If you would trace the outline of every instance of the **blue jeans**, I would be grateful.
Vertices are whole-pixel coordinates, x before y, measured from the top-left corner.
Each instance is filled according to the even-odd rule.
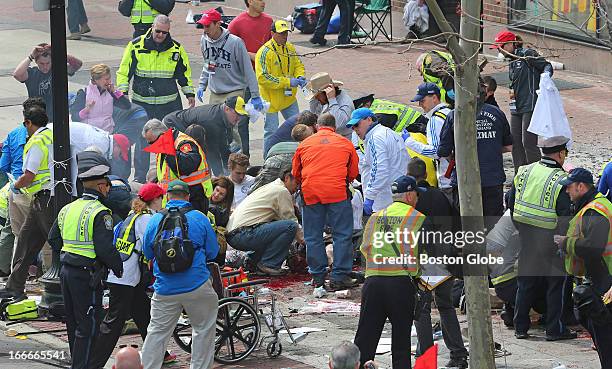
[[[80,33],[80,25],[87,24],[88,20],[83,3],[83,0],[67,0],[67,21],[70,33]]]
[[[302,210],[302,218],[304,230],[304,237],[306,242],[307,260],[310,273],[317,282],[322,282],[324,278],[328,261],[323,240],[323,231],[326,223],[332,228],[333,248],[333,266],[331,277],[332,281],[340,281],[349,276],[352,269],[353,251],[352,241],[353,221],[353,216],[351,203],[348,199],[336,203],[305,205]]]
[[[270,148],[268,142],[270,137],[275,133],[278,128],[279,124],[278,111],[273,113],[267,113],[265,117],[264,126],[264,152],[266,153]],[[286,108],[280,111],[280,112],[286,120],[290,117],[299,113],[299,107],[296,100],[295,102]]]
[[[294,220],[280,220],[262,224],[256,227],[238,231],[226,240],[234,248],[241,251],[249,251],[249,257],[253,262],[257,263],[261,262],[264,266],[275,269],[279,269],[284,261],[287,257],[290,244],[294,239],[299,225]]]

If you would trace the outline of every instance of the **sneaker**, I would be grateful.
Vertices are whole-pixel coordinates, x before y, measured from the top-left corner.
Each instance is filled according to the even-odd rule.
[[[446,367],[447,368],[455,368],[464,369],[468,368],[468,363],[466,358],[451,358],[449,362],[447,362]]]
[[[81,34],[85,34],[91,32],[91,30],[87,23],[80,25],[80,32]]]
[[[313,37],[309,40],[310,42],[311,43],[316,45],[317,44],[321,46],[325,46],[327,44],[327,40],[323,38],[321,39],[317,39]]]
[[[266,266],[261,263],[257,263],[257,271],[262,274],[270,276],[279,276],[287,274],[285,270],[281,269],[277,269],[269,267]]]
[[[81,39],[81,35],[78,31],[77,33],[72,33],[68,36],[65,38],[68,40],[79,40]]]
[[[344,290],[352,288],[357,286],[358,284],[356,279],[353,279],[349,277],[345,277],[343,280],[339,281],[333,281],[335,280],[330,281],[329,287],[329,291],[333,292],[336,291]]]
[[[530,337],[530,335],[526,332],[515,332],[515,335],[516,339],[526,339]]]
[[[576,339],[577,337],[577,333],[569,330],[557,335],[552,335],[546,334],[546,341],[554,341],[565,340]]]
[[[177,360],[177,355],[169,352],[166,352],[166,353],[163,360],[163,365],[164,365],[176,362]]]

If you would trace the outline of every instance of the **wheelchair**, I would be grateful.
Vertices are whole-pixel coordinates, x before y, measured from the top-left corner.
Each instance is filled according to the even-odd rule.
[[[254,350],[265,346],[268,357],[273,358],[278,357],[282,351],[282,345],[279,339],[279,332],[285,328],[293,344],[297,343],[290,331],[286,322],[276,304],[276,297],[270,290],[261,286],[271,281],[267,279],[255,280],[231,284],[224,286],[223,280],[238,275],[243,272],[236,270],[222,273],[217,263],[208,263],[212,284],[219,298],[214,351],[214,360],[222,364],[232,364],[240,362],[249,356]],[[192,329],[187,315],[183,312],[173,332],[173,337],[178,346],[186,352],[191,352]],[[263,336],[262,329],[262,319],[269,330],[269,335]]]

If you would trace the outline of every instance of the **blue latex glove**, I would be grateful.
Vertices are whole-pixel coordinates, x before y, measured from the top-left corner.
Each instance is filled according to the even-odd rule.
[[[203,97],[205,90],[205,88],[200,87],[197,92],[197,97],[200,102],[203,102]]]
[[[404,141],[408,138],[410,137],[410,133],[406,130],[408,129],[403,129],[401,136],[402,136],[402,140]]]
[[[365,215],[370,215],[373,213],[373,209],[372,209],[374,201],[375,200],[368,199],[366,198],[364,202],[363,209],[364,216]]]
[[[308,82],[305,77],[301,76],[297,78],[299,81],[299,87],[303,87],[307,85]]]
[[[300,84],[300,79],[298,78],[291,78],[290,81],[290,87],[298,87]]]
[[[256,110],[258,111],[262,111],[264,107],[263,106],[263,102],[261,98],[262,97],[252,97],[251,99],[251,103]]]
[[[453,89],[447,91],[447,95],[450,99],[454,100],[455,98],[455,93]]]
[[[11,183],[10,186],[10,190],[15,194],[19,194],[21,193],[20,190],[15,188],[13,183]]]

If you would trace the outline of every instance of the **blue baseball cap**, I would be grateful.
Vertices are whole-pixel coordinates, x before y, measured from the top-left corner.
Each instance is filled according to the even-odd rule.
[[[439,88],[436,84],[429,82],[425,83],[423,83],[418,86],[417,91],[417,95],[410,101],[415,102],[416,102],[420,101],[429,95],[440,95],[440,90]]]
[[[391,187],[391,191],[395,194],[404,193],[412,191],[422,192],[426,192],[427,190],[426,188],[417,186],[417,183],[415,178],[411,176],[404,175],[397,178],[393,183]]]
[[[559,182],[560,184],[565,186],[570,184],[579,182],[589,184],[594,184],[593,176],[591,172],[583,168],[574,168],[570,173],[567,178],[564,179]]]
[[[352,128],[352,127],[357,125],[360,121],[369,117],[375,117],[375,114],[368,108],[360,108],[355,110],[354,110],[351,115],[351,119],[346,123],[346,127],[348,128]]]

